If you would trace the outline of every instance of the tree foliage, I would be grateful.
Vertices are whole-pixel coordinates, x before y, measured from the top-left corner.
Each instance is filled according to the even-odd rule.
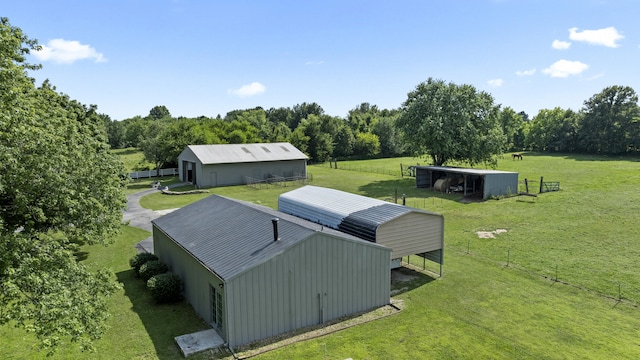
[[[402,112],[396,122],[403,135],[409,150],[416,156],[430,156],[434,165],[442,165],[450,161],[465,161],[472,165],[484,162],[494,162],[494,155],[501,153],[506,140],[498,120],[499,107],[495,105],[490,94],[477,91],[472,85],[458,85],[431,78],[420,84],[408,95],[408,99],[403,103]]]
[[[170,118],[171,116],[170,112],[167,107],[163,105],[158,105],[160,106],[155,106],[150,110],[149,115],[148,117],[153,120],[159,120],[165,118]]]
[[[632,150],[636,151],[639,144],[638,137],[639,132],[640,112],[638,105],[638,96],[632,88],[627,86],[610,86],[584,102],[583,117],[580,123],[580,135],[579,146],[584,152],[595,153],[620,154]]]
[[[315,115],[309,115],[309,117],[302,120],[300,124],[292,134],[291,143],[309,156],[310,162],[315,163],[323,162],[329,160],[330,156],[333,152],[333,143],[330,134],[322,132],[322,122],[320,117]]]
[[[578,119],[578,114],[569,109],[554,108],[553,110],[543,109],[529,122],[526,142],[527,148],[539,151],[569,152],[574,151],[576,146]]]
[[[43,347],[51,351],[60,343],[68,339],[79,342],[83,349],[90,348],[92,341],[100,337],[105,330],[104,321],[107,316],[105,297],[118,287],[107,271],[92,273],[73,255],[81,244],[109,244],[119,230],[126,199],[123,192],[123,167],[119,159],[109,153],[104,122],[93,106],[87,107],[59,93],[47,82],[37,89],[25,71],[37,68],[24,62],[24,55],[37,48],[37,43],[26,38],[18,28],[12,27],[4,17],[0,22],[0,152],[0,268],[0,324],[11,322],[32,332],[40,339]]]

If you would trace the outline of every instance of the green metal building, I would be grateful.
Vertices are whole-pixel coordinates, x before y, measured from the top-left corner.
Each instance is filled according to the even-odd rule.
[[[185,182],[190,182],[200,188],[204,188],[245,184],[270,179],[277,179],[306,178],[306,165],[308,158],[305,154],[289,143],[259,143],[255,144],[224,144],[202,145],[190,145],[185,148],[178,157],[178,171],[180,179]]]
[[[185,296],[199,315],[216,329],[229,347],[234,347],[347,315],[380,307],[390,303],[390,274],[389,263],[391,249],[342,232],[258,205],[213,195],[153,221],[154,252],[171,270],[179,275],[183,282]]]

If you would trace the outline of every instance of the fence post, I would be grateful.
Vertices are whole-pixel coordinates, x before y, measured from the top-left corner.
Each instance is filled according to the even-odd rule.
[[[539,194],[540,193],[544,192],[543,191],[543,178],[541,175],[540,180]]]
[[[527,178],[525,178],[525,187],[527,195],[529,193],[529,189],[528,182]]]

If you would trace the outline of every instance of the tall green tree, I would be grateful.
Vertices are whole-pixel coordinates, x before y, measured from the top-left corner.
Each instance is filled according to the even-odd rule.
[[[171,116],[170,112],[166,106],[162,105],[157,105],[159,106],[154,106],[150,111],[148,117],[152,120],[158,120],[166,118],[171,118]]]
[[[425,82],[421,83],[408,94],[408,99],[402,104],[402,112],[396,122],[397,127],[402,133],[409,151],[418,156],[429,156],[434,165],[443,165],[452,160],[469,162],[472,166],[484,162],[495,164],[494,155],[500,154],[506,141],[498,118],[499,106],[495,105],[492,96],[485,92],[477,91],[472,85],[458,85],[430,78]]]
[[[126,199],[123,192],[123,167],[119,159],[109,153],[103,122],[93,106],[87,107],[59,93],[47,82],[37,89],[27,75],[27,71],[38,67],[25,63],[25,55],[38,48],[36,41],[28,39],[19,28],[12,26],[6,18],[1,18],[0,24],[0,162],[0,324],[12,323],[35,334],[45,349],[52,351],[61,343],[67,341],[78,342],[83,349],[91,349],[93,341],[101,337],[105,330],[105,321],[108,316],[105,298],[118,288],[113,275],[105,270],[92,273],[74,256],[80,244],[109,244],[120,229]]]
[[[355,143],[355,137],[351,128],[345,123],[340,126],[334,138],[333,143],[333,157],[347,157],[352,155],[354,151]]]
[[[307,118],[302,120],[297,128],[293,132],[291,138],[291,143],[309,156],[310,162],[315,163],[323,162],[328,160],[333,152],[333,143],[330,135],[322,132],[322,121],[317,115],[311,115]]]
[[[165,127],[166,126],[158,122],[151,122],[146,128],[143,136],[139,144],[139,147],[142,151],[146,160],[154,164],[156,170],[160,170],[165,162],[165,157],[163,153],[163,144],[160,137]]]
[[[178,157],[183,150],[189,145],[213,144],[220,143],[218,137],[207,137],[207,135],[204,124],[200,121],[193,119],[181,119],[170,123],[164,127],[158,137],[160,149],[161,158],[164,166],[177,167],[178,163]]]
[[[380,150],[380,142],[377,135],[370,133],[359,133],[356,135],[355,148],[354,152],[359,155],[367,157],[371,157],[379,154]]]
[[[140,147],[140,143],[144,137],[144,134],[150,121],[139,116],[135,116],[135,117],[123,120],[122,124],[124,128],[124,134],[123,139],[124,143],[124,147]]]
[[[590,153],[597,153],[620,154],[631,150],[636,151],[635,145],[640,143],[636,137],[640,120],[640,110],[638,106],[638,96],[630,86],[610,86],[584,102],[582,111],[583,115],[580,123],[579,134],[579,145],[581,150]]]
[[[503,151],[508,151],[517,150],[516,142],[518,141],[518,135],[521,131],[523,124],[523,120],[522,116],[517,113],[510,107],[506,107],[500,111],[499,116],[499,120],[504,134],[506,139]]]
[[[537,151],[572,152],[576,150],[577,131],[577,127],[579,115],[570,109],[562,109],[557,107],[551,110],[547,109],[540,110],[536,116],[530,121],[525,143],[527,148]]]
[[[402,153],[402,143],[395,125],[395,117],[389,116],[382,117],[375,121],[371,127],[371,133],[378,137],[380,148],[379,154],[384,157],[389,157],[398,155]]]
[[[289,127],[292,131],[296,129],[301,121],[308,118],[311,115],[320,116],[324,114],[324,109],[318,104],[314,102],[312,103],[305,103],[295,105],[292,110],[293,112],[292,116],[290,119]]]

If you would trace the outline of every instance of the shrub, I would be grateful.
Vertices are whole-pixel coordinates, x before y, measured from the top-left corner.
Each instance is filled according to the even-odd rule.
[[[145,253],[140,253],[132,257],[129,261],[130,267],[134,269],[136,276],[140,276],[140,269],[142,265],[149,261],[159,260],[157,256],[151,253],[149,253],[143,252]]]
[[[181,282],[179,276],[174,273],[168,272],[162,274],[156,275],[150,278],[147,283],[147,287],[150,291],[154,299],[158,303],[166,303],[178,301],[182,298],[181,287]]]
[[[139,274],[144,281],[148,281],[153,276],[165,273],[169,270],[166,264],[158,260],[152,260],[145,263],[140,267]]]

